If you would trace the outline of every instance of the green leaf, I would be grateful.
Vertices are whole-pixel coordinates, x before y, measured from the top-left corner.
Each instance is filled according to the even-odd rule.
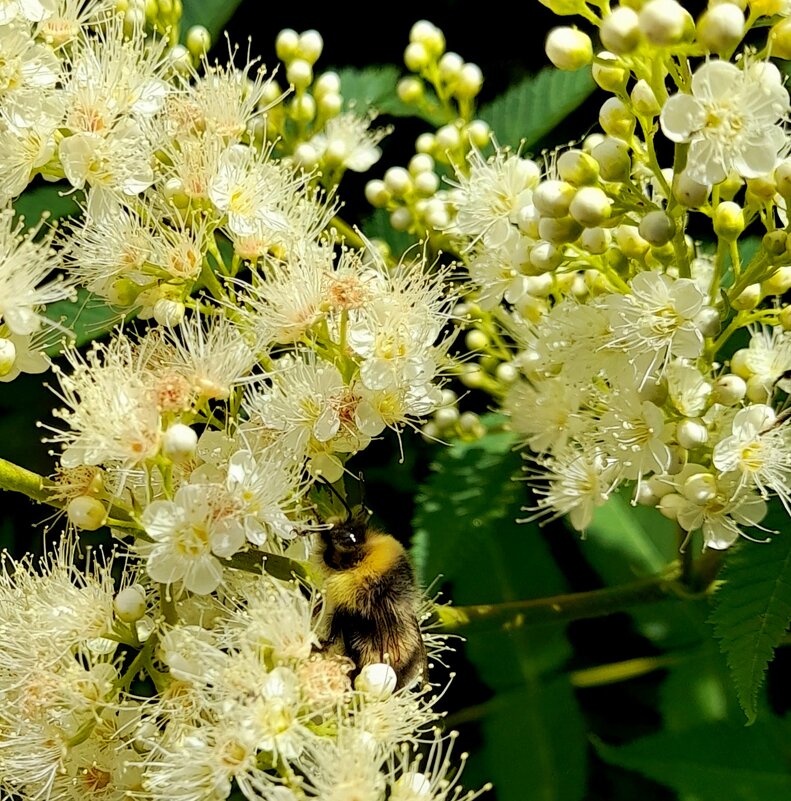
[[[790,756],[788,726],[785,722],[774,719],[756,725],[751,729],[729,723],[716,723],[679,732],[664,731],[617,748],[597,742],[598,753],[607,762],[636,771],[681,793],[693,793],[702,801],[774,801],[791,797],[791,773],[787,767]]]
[[[242,0],[183,0],[183,12],[181,22],[182,41],[189,28],[195,25],[204,25],[211,35],[212,44],[216,44],[218,38],[228,21],[233,15]]]
[[[70,340],[78,347],[109,331],[112,327],[124,321],[126,314],[109,306],[101,299],[81,287],[75,301],[62,300],[49,305],[46,309],[46,316],[74,334]],[[59,342],[46,349],[49,356],[55,355],[62,350],[63,343]]]
[[[515,523],[528,499],[524,483],[512,480],[520,474],[522,460],[515,451],[513,434],[495,429],[474,443],[457,442],[441,451],[418,495],[414,522],[416,562],[423,577],[430,579],[440,572],[452,587],[455,604],[493,603],[559,594],[568,588],[537,526]],[[488,777],[495,783],[500,801],[523,801],[527,787],[532,801],[581,801],[585,792],[587,742],[582,717],[567,677],[554,677],[572,655],[561,624],[473,629],[467,632],[467,655],[494,694],[482,720],[486,746],[470,759],[470,775]]]
[[[341,92],[346,110],[353,109],[364,114],[370,107],[383,114],[399,117],[418,117],[437,127],[449,121],[449,114],[439,106],[435,97],[427,91],[425,109],[403,103],[398,97],[396,87],[402,72],[394,65],[368,67],[361,69],[346,67],[338,70],[341,83]]]
[[[523,149],[531,148],[580,105],[595,89],[589,67],[570,72],[547,68],[512,87],[489,104],[480,108],[478,116],[489,124],[498,143],[516,148],[523,143]]]
[[[79,213],[80,209],[75,199],[76,193],[62,194],[69,191],[70,187],[64,184],[53,184],[37,187],[25,192],[14,201],[13,208],[18,217],[24,216],[28,226],[34,225],[41,217],[43,212],[48,211],[51,219],[55,219]]]
[[[775,535],[768,543],[744,542],[730,554],[721,575],[724,583],[714,596],[714,607],[710,619],[728,663],[740,703],[750,723],[756,719],[758,696],[768,664],[791,623],[791,536],[786,533]],[[778,513],[785,517],[783,510],[779,508]]]

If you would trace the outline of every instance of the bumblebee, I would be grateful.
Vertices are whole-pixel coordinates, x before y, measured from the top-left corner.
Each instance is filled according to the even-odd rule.
[[[347,508],[347,519],[322,531],[319,546],[319,560],[325,575],[325,596],[330,617],[326,646],[339,651],[354,661],[358,671],[370,663],[387,663],[395,670],[398,688],[416,683],[423,684],[427,679],[427,656],[416,613],[420,600],[411,564],[403,547],[394,537],[369,525],[367,512],[363,509],[353,512]]]

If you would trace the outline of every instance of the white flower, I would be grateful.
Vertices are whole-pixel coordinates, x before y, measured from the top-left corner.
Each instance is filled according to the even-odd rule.
[[[751,328],[751,337],[747,348],[744,352],[744,364],[751,376],[756,376],[766,387],[773,387],[779,380],[781,389],[786,391],[787,381],[786,375],[791,369],[791,335],[779,327],[758,326]]]
[[[720,440],[713,449],[712,462],[721,474],[734,473],[740,480],[740,486],[754,486],[765,499],[770,490],[777,494],[787,510],[791,510],[791,438],[787,423],[779,422],[773,408],[762,404],[752,404],[738,412],[733,419],[731,435]]]
[[[712,387],[710,382],[694,367],[679,361],[674,361],[667,366],[666,375],[668,393],[677,410],[683,415],[689,417],[695,417],[705,410]]]
[[[746,62],[743,69],[725,61],[711,60],[700,66],[692,77],[692,95],[677,94],[668,99],[661,112],[660,120],[664,134],[674,142],[690,142],[686,170],[692,178],[704,184],[718,184],[733,170],[746,179],[770,173],[774,169],[778,154],[786,141],[785,133],[778,123],[786,117],[790,108],[788,95],[779,71],[772,63],[759,61]]]
[[[314,136],[309,142],[315,149],[318,156],[325,161],[330,169],[344,168],[357,172],[365,172],[381,158],[381,149],[376,145],[389,133],[388,129],[369,130],[373,118],[361,117],[351,112],[345,112],[328,120],[322,131]]]
[[[216,590],[222,580],[222,567],[218,557],[228,558],[244,545],[244,532],[239,525],[223,525],[213,502],[212,494],[204,484],[182,486],[177,492],[173,501],[162,500],[151,502],[144,511],[140,521],[154,544],[142,543],[140,549],[147,556],[146,571],[154,581],[169,584],[182,580],[187,590],[200,594],[207,594]]]

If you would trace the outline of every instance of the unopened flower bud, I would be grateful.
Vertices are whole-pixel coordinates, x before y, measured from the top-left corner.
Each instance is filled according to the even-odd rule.
[[[104,504],[96,498],[86,495],[82,495],[71,499],[67,507],[67,515],[70,522],[78,528],[83,530],[92,531],[96,530],[103,526],[106,520],[107,514]]]
[[[774,391],[774,380],[770,377],[759,375],[753,375],[747,381],[746,398],[751,402],[757,404],[766,404],[770,401]]]
[[[738,310],[750,310],[755,308],[760,303],[762,296],[761,285],[756,283],[746,286],[739,295],[731,299],[731,303],[732,307]]]
[[[571,149],[564,152],[558,157],[556,166],[559,177],[564,181],[576,187],[586,186],[595,183],[599,176],[599,165],[592,156],[580,150]]]
[[[686,506],[688,502],[682,495],[675,493],[670,493],[662,497],[657,507],[656,507],[663,516],[673,521],[677,520],[679,511]]]
[[[529,261],[531,265],[538,271],[542,273],[549,272],[555,269],[561,262],[563,258],[562,250],[555,245],[549,242],[539,242],[530,249]]]
[[[292,61],[287,65],[286,72],[286,80],[298,90],[304,90],[309,86],[313,79],[313,72],[311,64],[304,59],[298,58]]]
[[[161,298],[155,302],[153,309],[153,314],[155,321],[161,325],[173,327],[181,322],[185,315],[185,306],[182,302]]]
[[[464,64],[463,59],[455,52],[450,51],[443,54],[438,63],[438,70],[441,79],[446,82],[455,82]]]
[[[189,75],[192,68],[192,57],[188,49],[183,44],[177,44],[170,49],[167,54],[168,63],[174,72],[182,76]]]
[[[472,145],[480,149],[488,145],[491,137],[491,130],[489,124],[481,120],[473,120],[464,130],[465,136],[468,138]]]
[[[619,181],[628,177],[631,167],[631,162],[628,147],[623,141],[608,136],[591,150],[591,154],[599,165],[602,178],[607,181]]]
[[[424,197],[429,197],[434,195],[437,191],[439,187],[439,176],[432,172],[422,172],[415,177],[414,182],[415,191],[420,195]]]
[[[392,211],[389,217],[390,225],[395,230],[405,232],[409,230],[413,223],[413,217],[411,211],[405,207],[401,207]]]
[[[197,446],[198,436],[194,429],[182,423],[177,423],[170,426],[164,433],[162,439],[162,450],[163,454],[175,462],[181,462],[185,461],[193,456]]]
[[[545,49],[547,56],[554,66],[561,70],[573,71],[590,64],[593,56],[591,38],[585,33],[576,28],[565,26],[560,26],[550,31],[545,42]]]
[[[700,420],[689,418],[678,423],[676,430],[676,439],[679,445],[688,450],[693,449],[705,444],[708,439],[708,431],[706,427]]]
[[[643,217],[638,227],[638,231],[641,236],[652,245],[656,247],[660,247],[671,241],[675,233],[675,222],[666,212],[659,210],[649,212]]]
[[[383,700],[391,696],[397,686],[397,677],[393,668],[389,665],[381,663],[375,663],[364,666],[355,680],[355,688],[360,691],[376,699]]]
[[[710,52],[721,53],[731,50],[741,41],[744,31],[745,18],[743,13],[734,3],[722,3],[711,7],[699,18],[697,25],[697,38]]]
[[[302,123],[308,123],[313,121],[316,116],[316,100],[309,94],[304,94],[295,97],[291,105],[291,109],[295,120]],[[324,155],[325,160],[327,160],[327,151],[329,151],[333,143],[331,142]],[[345,143],[340,142],[345,152]]]
[[[449,405],[439,408],[434,415],[434,420],[440,431],[446,431],[455,427],[459,419],[459,411],[457,407]]]
[[[747,348],[740,348],[732,356],[730,362],[730,368],[732,373],[745,379],[749,379],[753,373],[749,365],[750,361],[750,350]]]
[[[378,179],[374,179],[367,182],[364,190],[366,199],[374,208],[384,208],[390,200],[391,196],[383,181]]]
[[[407,76],[399,81],[397,85],[397,93],[400,100],[407,105],[417,103],[424,95],[424,84],[420,79],[414,76]]]
[[[606,91],[612,93],[619,93],[625,90],[630,74],[628,70],[615,54],[605,51],[599,51],[592,65],[591,73],[596,84]]]
[[[306,170],[311,170],[317,166],[319,162],[319,155],[315,148],[309,142],[301,142],[295,149],[293,155],[294,162]]]
[[[745,200],[748,204],[759,207],[773,200],[777,191],[777,186],[771,176],[760,177],[747,179],[746,184]]]
[[[477,96],[481,89],[483,81],[483,75],[479,66],[473,63],[465,63],[462,67],[457,76],[454,92],[455,96],[460,99],[469,99]]]
[[[639,260],[643,257],[650,247],[650,243],[641,236],[636,227],[627,225],[620,225],[615,228],[614,233],[615,240],[620,251],[628,258]]]
[[[297,55],[299,44],[299,36],[295,30],[287,28],[280,31],[277,36],[275,42],[275,47],[277,58],[286,63],[294,59]]]
[[[791,288],[791,266],[786,265],[777,268],[773,274],[769,278],[762,282],[761,287],[763,295],[782,295]]]
[[[642,36],[639,24],[639,17],[635,10],[625,5],[614,7],[611,14],[603,19],[599,32],[602,43],[608,50],[617,55],[625,55],[631,53],[640,43]]]
[[[641,79],[637,81],[632,89],[630,96],[633,106],[636,112],[646,117],[653,117],[659,114],[661,109],[654,92],[646,80]]]
[[[791,306],[784,306],[780,311],[778,315],[778,320],[780,324],[785,331],[791,331]]]
[[[791,197],[791,159],[784,159],[776,167],[774,173],[774,179],[779,194],[788,202]],[[788,21],[791,22],[791,17]]]
[[[786,60],[791,59],[791,18],[785,17],[771,28],[768,39],[771,49],[771,56]]]
[[[539,220],[538,231],[540,238],[556,245],[560,245],[570,243],[576,240],[583,231],[583,226],[570,216],[558,218],[547,217]]]
[[[447,124],[438,129],[435,134],[436,140],[436,146],[439,151],[443,153],[457,149],[461,143],[461,137],[459,129],[455,125]]]
[[[586,227],[593,227],[598,226],[610,217],[612,201],[602,189],[592,186],[586,186],[577,190],[569,206],[569,211],[572,217]]]
[[[432,198],[427,204],[423,214],[424,219],[427,225],[437,230],[444,230],[451,223],[446,204],[438,198]]]
[[[300,34],[298,40],[297,52],[299,57],[305,60],[312,65],[318,60],[323,50],[323,39],[321,35],[317,30],[309,29]]]
[[[416,176],[421,173],[433,171],[435,164],[434,160],[429,154],[418,153],[411,158],[408,165],[408,171],[412,176]]]
[[[678,201],[682,205],[689,208],[696,208],[702,206],[707,200],[710,189],[710,187],[691,178],[685,171],[675,176],[672,189],[674,196]]]
[[[728,242],[735,241],[744,230],[745,226],[745,222],[743,209],[737,203],[730,201],[726,201],[719,204],[715,210],[713,217],[713,227],[717,236]]]
[[[122,621],[126,623],[133,623],[142,618],[146,611],[146,596],[143,588],[138,585],[134,585],[125,588],[118,592],[113,601],[113,606],[116,616]]]
[[[409,38],[411,42],[418,42],[422,44],[426,47],[427,51],[437,58],[444,52],[445,46],[445,37],[442,30],[427,20],[420,20],[414,23],[410,31]]]
[[[745,380],[738,375],[730,373],[724,374],[715,379],[712,385],[711,397],[712,402],[726,406],[732,406],[741,402],[746,395],[747,387]]]
[[[651,44],[661,47],[669,46],[679,42],[694,31],[694,22],[689,14],[682,5],[674,0],[650,0],[641,9],[638,15],[640,29],[645,37]]]
[[[431,60],[431,56],[423,44],[418,42],[411,42],[406,48],[404,54],[404,62],[407,68],[412,72],[419,73],[428,66]]]
[[[767,232],[762,238],[762,248],[774,259],[786,256],[787,250],[788,238],[786,232],[782,230]]]
[[[605,133],[617,139],[628,141],[633,133],[635,126],[635,118],[624,103],[618,97],[610,97],[602,105],[599,114],[599,122]]]
[[[476,329],[468,331],[465,337],[465,343],[470,350],[484,350],[489,344],[489,338],[483,331]]]
[[[704,504],[717,496],[717,485],[715,476],[708,472],[698,472],[689,476],[683,484],[682,491],[684,497],[696,504]]]
[[[576,194],[575,188],[566,182],[557,180],[548,180],[540,183],[533,192],[533,204],[543,217],[559,218],[568,215],[570,204]]]
[[[333,71],[328,71],[321,74],[316,80],[313,87],[313,94],[318,99],[327,94],[340,94],[341,88],[341,84],[339,74]]]
[[[193,25],[187,32],[185,39],[185,44],[190,53],[194,58],[198,59],[207,53],[211,47],[211,36],[208,30],[202,25]]]
[[[9,374],[13,368],[16,360],[16,348],[13,342],[9,339],[0,337],[0,376],[5,376]]]
[[[384,184],[387,190],[395,197],[402,197],[412,190],[412,180],[407,170],[401,167],[391,167],[385,172],[384,179]]]
[[[601,255],[610,247],[612,239],[612,234],[608,229],[597,227],[592,227],[583,231],[580,237],[580,245],[587,251],[593,255]]]

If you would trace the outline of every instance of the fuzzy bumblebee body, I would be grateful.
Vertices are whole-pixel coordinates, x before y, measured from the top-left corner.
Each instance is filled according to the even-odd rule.
[[[403,547],[394,537],[366,525],[363,519],[353,518],[322,533],[321,563],[325,573],[325,593],[331,617],[327,639],[331,646],[339,649],[355,663],[358,670],[371,663],[387,663],[395,670],[398,688],[408,685],[414,681],[425,682],[427,675],[427,656],[416,613],[420,599],[409,560]]]

